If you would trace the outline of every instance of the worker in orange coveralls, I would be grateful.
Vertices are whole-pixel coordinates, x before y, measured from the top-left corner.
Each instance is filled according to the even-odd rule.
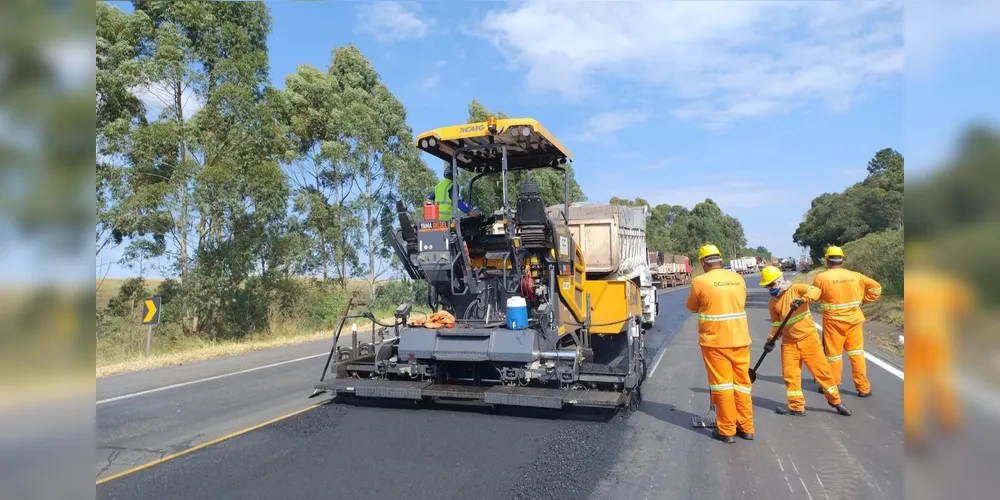
[[[826,355],[833,371],[834,380],[839,390],[843,371],[843,355],[846,354],[850,359],[854,383],[858,396],[863,398],[871,396],[871,386],[866,374],[863,326],[865,319],[860,307],[863,304],[873,302],[881,296],[881,285],[873,279],[858,272],[844,268],[844,252],[840,247],[832,246],[827,249],[825,257],[828,270],[819,273],[814,280],[813,285],[821,290],[820,305],[823,318],[823,333]]]
[[[928,394],[934,403],[933,410],[941,427],[948,431],[956,431],[960,424],[960,416],[955,389],[953,361],[954,327],[956,319],[969,313],[973,300],[969,289],[963,282],[928,265],[927,250],[920,245],[907,243],[904,306],[906,313],[904,336],[906,343],[905,369],[907,378],[904,387],[904,437],[908,447],[924,445],[925,439],[925,425],[926,401]]]
[[[735,434],[748,441],[754,438],[754,427],[749,369],[751,340],[745,308],[746,296],[746,284],[743,276],[735,272],[723,269],[721,253],[715,245],[707,244],[699,249],[699,260],[706,274],[693,278],[686,304],[687,309],[698,314],[699,340],[707,373],[712,402],[717,409],[717,426],[712,435],[715,439],[728,443],[735,443]]]
[[[804,284],[793,284],[784,278],[780,269],[774,266],[768,266],[763,269],[760,285],[767,288],[771,297],[768,307],[773,327],[764,348],[769,353],[774,347],[773,340],[786,316],[788,317],[781,334],[781,352],[782,372],[786,385],[786,397],[789,405],[776,408],[776,413],[805,416],[805,400],[801,384],[801,367],[804,363],[823,389],[828,403],[842,415],[849,416],[853,413],[842,403],[829,362],[826,360],[816,327],[807,302],[819,300],[820,289]]]

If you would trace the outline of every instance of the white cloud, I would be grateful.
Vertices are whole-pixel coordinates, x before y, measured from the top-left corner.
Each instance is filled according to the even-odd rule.
[[[438,84],[440,80],[441,76],[439,72],[435,72],[421,80],[420,85],[421,90],[429,91],[434,89]]]
[[[443,60],[438,60],[435,64],[435,71],[431,74],[424,78],[419,83],[420,90],[429,91],[435,89],[439,83],[441,78],[441,70],[447,65],[447,61]]]
[[[385,43],[400,40],[420,38],[425,36],[429,27],[428,23],[418,17],[417,12],[418,5],[408,2],[368,2],[361,5],[358,10],[358,28],[373,36],[377,41]]]
[[[597,82],[601,76],[669,91],[680,103],[672,111],[676,118],[699,121],[710,127],[725,127],[740,119],[775,115],[817,100],[841,112],[865,89],[903,71],[902,8],[897,2],[631,2],[626,5],[613,2],[555,2],[528,0],[505,10],[489,12],[483,22],[483,32],[514,65],[526,68],[526,84],[531,90],[557,92],[568,98],[577,98],[603,90]]]
[[[610,140],[618,132],[632,125],[646,121],[649,117],[647,112],[639,110],[620,110],[596,114],[589,118],[586,125],[586,130],[581,134],[572,137],[573,139],[582,141],[601,140]]]
[[[130,89],[144,104],[148,113],[155,117],[165,109],[173,106],[174,92],[167,84],[154,83]],[[201,108],[204,104],[203,100],[189,87],[183,90],[181,102],[183,114],[185,121],[190,120]]]

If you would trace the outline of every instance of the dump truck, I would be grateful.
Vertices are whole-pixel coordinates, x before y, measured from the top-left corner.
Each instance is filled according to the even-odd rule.
[[[753,256],[746,256],[741,257],[746,273],[749,274],[759,272],[759,266],[758,268],[757,258]]]
[[[646,239],[646,221],[647,213],[644,207],[633,207],[599,203],[576,203],[569,206],[568,224],[573,240],[580,246],[586,265],[588,279],[601,280],[631,280],[639,287],[643,308],[643,329],[652,329],[658,310],[657,295],[648,259]],[[565,208],[562,204],[547,207],[547,215],[554,220],[561,218]]]
[[[649,258],[653,275],[654,286],[658,288],[662,288],[678,286],[691,283],[692,273],[689,258],[683,255],[677,255],[665,253],[661,250],[649,253]]]
[[[647,370],[641,284],[612,272],[604,275],[614,262],[589,262],[579,240],[573,234],[571,221],[577,212],[569,204],[570,177],[565,166],[573,160],[569,151],[538,121],[528,118],[494,119],[449,126],[421,133],[415,138],[417,148],[449,163],[459,178],[469,178],[464,198],[459,197],[459,181],[452,185],[451,200],[462,199],[475,208],[474,184],[483,177],[502,185],[502,208],[468,217],[455,210],[448,219],[427,218],[417,223],[401,202],[396,205],[399,228],[391,235],[393,248],[410,278],[428,283],[427,305],[434,313],[428,318],[414,318],[411,304],[399,304],[392,322],[379,325],[394,334],[360,348],[354,331],[350,347],[337,347],[341,328],[356,315],[342,317],[336,328],[331,351],[311,397],[331,393],[334,402],[358,398],[466,402],[497,406],[520,406],[555,409],[578,407],[613,409],[638,407]],[[563,209],[551,215],[530,173],[541,168],[562,173],[564,184]],[[511,172],[525,173],[525,180],[518,186],[511,186]]]

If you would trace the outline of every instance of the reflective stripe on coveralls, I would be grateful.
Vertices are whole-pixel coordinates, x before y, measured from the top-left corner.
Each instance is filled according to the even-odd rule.
[[[788,319],[787,325],[793,324],[809,316],[811,312],[807,311],[796,315]],[[780,321],[775,321],[771,323],[775,327],[781,326],[782,322]]]
[[[849,356],[864,356],[865,352],[864,350],[851,350],[844,352]],[[843,359],[843,354],[835,356],[827,356],[827,361],[839,361]]]
[[[746,312],[741,313],[738,313],[719,315],[698,314],[699,319],[707,321],[724,321],[744,318],[748,316]]]
[[[832,310],[843,309],[860,306],[863,303],[859,301],[857,302],[852,302],[840,304],[821,303],[820,308],[824,310]]]

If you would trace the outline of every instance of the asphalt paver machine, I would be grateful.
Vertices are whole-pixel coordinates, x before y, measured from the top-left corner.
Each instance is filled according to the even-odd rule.
[[[635,408],[641,400],[640,387],[647,373],[640,289],[631,279],[589,279],[583,252],[570,231],[569,174],[565,169],[572,155],[535,119],[490,119],[484,122],[455,125],[426,132],[415,138],[418,148],[449,163],[456,174],[461,170],[472,173],[465,193],[472,193],[475,183],[486,176],[502,183],[502,208],[491,214],[464,215],[456,208],[449,219],[417,221],[398,203],[399,228],[393,235],[393,247],[410,278],[429,283],[428,305],[435,311],[446,311],[454,320],[445,324],[416,321],[410,304],[399,305],[392,323],[380,324],[395,334],[383,342],[358,343],[356,332],[351,347],[337,347],[343,320],[337,326],[334,343],[312,397],[326,392],[338,398],[471,401],[485,404],[560,409],[566,407]],[[550,168],[563,173],[564,195],[562,210],[548,211],[530,172]],[[513,188],[509,184],[512,172],[526,172],[528,180]],[[459,182],[452,185],[451,200],[459,200]]]

